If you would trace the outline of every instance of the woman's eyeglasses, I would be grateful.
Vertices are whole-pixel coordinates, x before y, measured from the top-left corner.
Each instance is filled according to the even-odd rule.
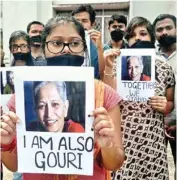
[[[48,51],[54,54],[61,53],[64,49],[66,45],[72,53],[82,53],[80,52],[84,51],[85,47],[84,46],[84,42],[81,40],[77,40],[67,43],[65,43],[61,41],[56,40],[58,41],[50,41],[46,42],[47,47]]]
[[[15,44],[14,45],[10,45],[12,46],[10,47],[12,51],[18,51],[19,47],[21,50],[21,51],[25,51],[30,47],[28,45],[24,44],[19,45]]]

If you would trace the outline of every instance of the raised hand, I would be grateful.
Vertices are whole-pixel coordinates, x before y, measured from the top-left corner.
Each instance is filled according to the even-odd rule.
[[[20,122],[19,121],[18,117],[17,116],[14,112],[10,111],[7,113],[3,114],[0,118],[0,128],[1,138],[0,143],[5,145],[6,144],[10,144],[12,141],[16,133],[16,123]]]
[[[154,96],[150,98],[149,103],[152,107],[154,109],[157,111],[164,113],[166,109],[167,104],[167,100],[165,96]]]
[[[114,129],[114,125],[111,118],[105,108],[101,107],[94,110],[93,115],[95,118],[93,123],[93,127],[95,135],[95,141],[98,142],[99,146],[102,147],[109,147],[113,145],[112,140],[114,137],[114,133],[115,133]]]

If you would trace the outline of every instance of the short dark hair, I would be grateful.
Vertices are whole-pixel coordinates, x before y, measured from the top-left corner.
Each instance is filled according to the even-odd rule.
[[[21,39],[21,38],[26,41],[29,46],[30,46],[30,38],[28,34],[24,31],[18,30],[19,31],[15,31],[10,35],[9,44],[9,48],[11,51],[11,47],[12,43],[19,39]]]
[[[157,16],[153,23],[154,29],[156,25],[158,21],[159,21],[163,20],[167,18],[172,20],[175,26],[176,29],[176,17],[174,15],[168,14],[161,14]]]
[[[125,34],[125,39],[128,40],[130,39],[131,35],[132,35],[135,28],[141,26],[145,26],[147,30],[150,35],[151,39],[151,43],[153,43],[154,45],[155,41],[155,33],[153,25],[150,22],[150,21],[143,17],[135,17],[133,18],[132,18],[127,28],[127,30]]]
[[[111,18],[108,23],[109,25],[109,26],[115,22],[113,21],[117,21],[117,22],[125,24],[126,27],[127,25],[127,18],[123,15],[122,15],[115,14],[111,16]]]
[[[37,21],[34,21],[30,22],[27,26],[27,33],[29,33],[31,26],[34,24],[42,25],[44,28],[44,24],[41,22]]]
[[[72,23],[73,25],[73,26],[81,37],[84,43],[84,50],[86,50],[86,44],[85,35],[85,31],[83,27],[76,19],[71,16],[57,16],[54,18],[49,19],[49,20],[45,26],[43,31],[42,34],[42,47],[44,52],[45,47],[46,39],[48,35],[50,35],[53,30],[58,26],[59,26],[64,23]]]
[[[92,25],[95,21],[96,17],[96,13],[94,9],[93,9],[91,5],[87,4],[89,5],[82,5],[77,8],[76,9],[72,11],[71,15],[74,16],[76,14],[83,12],[87,12],[89,14],[91,23]]]

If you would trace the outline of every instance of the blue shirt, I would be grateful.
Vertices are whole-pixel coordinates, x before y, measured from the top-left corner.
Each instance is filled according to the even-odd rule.
[[[95,45],[91,40],[90,42],[90,52],[91,56],[90,54],[91,58],[91,66],[94,67],[94,75],[95,79],[100,79],[99,69],[98,58],[98,54],[97,49]]]

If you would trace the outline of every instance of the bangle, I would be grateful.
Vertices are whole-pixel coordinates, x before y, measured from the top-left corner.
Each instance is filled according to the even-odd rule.
[[[16,139],[15,136],[10,144],[1,144],[1,151],[12,151],[16,146]]]
[[[106,73],[104,70],[104,75],[107,76],[114,77],[115,75],[115,73],[114,72],[110,73]]]

